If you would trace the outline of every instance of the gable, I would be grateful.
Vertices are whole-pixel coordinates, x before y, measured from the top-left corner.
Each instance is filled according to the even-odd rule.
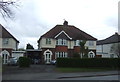
[[[0,24],[0,38],[12,38],[19,43],[19,41],[11,34]]]
[[[71,41],[72,38],[68,36],[68,34],[63,31],[62,31],[54,37],[56,38],[54,39],[65,39],[69,40],[70,39]]]

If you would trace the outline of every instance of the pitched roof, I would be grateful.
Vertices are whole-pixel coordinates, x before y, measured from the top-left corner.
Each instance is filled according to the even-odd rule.
[[[116,43],[120,42],[120,35],[117,33],[115,33],[115,34],[105,39],[97,41],[97,45],[108,44],[112,43]]]
[[[15,40],[19,43],[19,41],[10,33],[0,24],[0,38],[13,38]]]
[[[97,39],[88,34],[83,31],[72,25],[66,25],[66,23],[62,25],[57,25],[53,28],[43,35],[41,37],[38,41],[43,37],[48,38],[55,38],[55,36],[57,36],[60,32],[64,31],[71,39],[72,37],[72,40],[97,40]],[[62,36],[63,36],[63,35],[62,34]]]

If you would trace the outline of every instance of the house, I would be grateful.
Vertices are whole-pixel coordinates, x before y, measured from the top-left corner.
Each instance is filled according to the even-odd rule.
[[[114,52],[110,51],[114,48],[112,47],[115,47],[114,45],[116,45],[120,44],[120,35],[117,33],[116,33],[111,36],[107,38],[102,40],[98,40],[97,43],[97,55],[100,55],[104,58],[115,58],[119,56]],[[117,48],[118,50],[120,49],[116,47]],[[115,51],[115,50],[114,49],[114,51]],[[119,52],[118,51],[118,53],[119,53]]]
[[[12,55],[12,51],[15,50],[19,49],[18,48],[19,41],[10,33],[0,24],[0,51],[1,49],[0,54],[1,55],[3,60],[3,64],[7,64],[9,57],[13,56]]]
[[[73,57],[73,54],[76,53],[80,53],[80,41],[86,40],[87,41],[85,45],[86,46],[87,46],[89,50],[89,55],[87,56],[91,57],[94,57],[96,54],[96,41],[97,39],[86,33],[76,27],[72,25],[68,25],[68,22],[66,21],[64,21],[63,25],[57,25],[46,33],[42,35],[38,41],[38,49],[42,49],[42,61],[46,63],[50,63],[51,61],[52,60],[53,60],[59,57],[68,57],[66,58],[70,57],[69,58]]]

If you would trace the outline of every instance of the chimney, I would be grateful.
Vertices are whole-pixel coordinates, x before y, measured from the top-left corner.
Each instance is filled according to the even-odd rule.
[[[69,25],[67,24],[69,23],[65,20],[63,24],[65,26]]]
[[[116,33],[115,31],[115,35],[118,35],[117,31]]]

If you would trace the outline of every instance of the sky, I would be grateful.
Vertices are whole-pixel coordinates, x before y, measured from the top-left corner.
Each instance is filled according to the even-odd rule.
[[[19,39],[19,48],[26,48],[26,44],[29,43],[36,49],[38,48],[37,45],[37,41],[40,37],[40,36],[44,34],[56,25],[59,24],[63,24],[65,18],[65,20],[67,20],[69,25],[73,25],[80,29],[81,30],[91,35],[99,40],[105,39],[106,38],[112,35],[116,32],[118,32],[118,3],[120,0],[20,0],[15,4],[17,4],[17,8],[13,6],[10,6],[14,14],[14,18],[12,20],[10,19],[4,20],[0,14],[0,17],[1,21],[0,22],[18,41]]]

